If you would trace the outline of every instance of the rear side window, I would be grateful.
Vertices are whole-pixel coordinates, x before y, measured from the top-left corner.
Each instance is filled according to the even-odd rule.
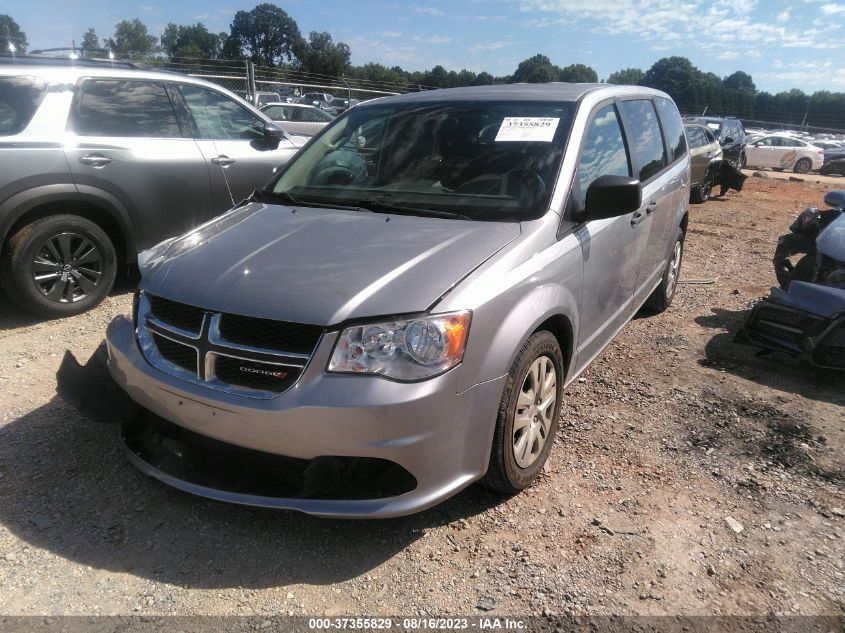
[[[163,83],[142,81],[89,79],[84,82],[79,89],[71,114],[70,127],[76,134],[86,136],[138,137],[177,138],[182,136],[172,104]]]
[[[638,176],[641,182],[645,182],[662,170],[668,164],[662,135],[655,110],[651,100],[636,99],[638,100],[623,101],[622,105],[629,127],[630,140],[632,147],[632,152],[638,157],[639,171]]]
[[[577,175],[582,203],[585,199],[587,189],[592,182],[602,175],[609,175],[630,176],[631,172],[619,118],[615,107],[611,104],[599,109],[591,121],[586,132],[578,167]]]
[[[704,135],[701,128],[695,127],[690,127],[692,128],[687,128],[686,132],[689,140],[689,146],[692,148],[696,148],[701,147],[706,144]]]
[[[39,106],[47,90],[47,84],[34,77],[26,76],[0,77],[0,136],[14,135],[26,128]]]
[[[670,162],[674,162],[685,154],[687,148],[686,143],[686,138],[682,120],[674,103],[667,99],[656,96],[654,100],[669,144],[670,158]]]

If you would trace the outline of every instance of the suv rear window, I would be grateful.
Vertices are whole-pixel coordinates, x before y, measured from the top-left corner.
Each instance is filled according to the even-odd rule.
[[[671,160],[673,162],[683,156],[686,150],[686,139],[682,120],[675,105],[670,100],[660,97],[655,97],[654,102],[657,107],[669,145]]]
[[[631,144],[638,159],[640,181],[645,182],[662,170],[668,164],[662,135],[654,107],[650,99],[637,99],[622,102],[623,109],[630,127],[629,132],[633,136]]]
[[[14,135],[26,128],[39,106],[47,90],[47,84],[34,77],[26,76],[0,77],[0,136]]]
[[[146,81],[89,79],[85,81],[79,89],[71,114],[70,127],[77,134],[85,136],[135,137],[178,138],[182,136],[173,107],[163,83]]]

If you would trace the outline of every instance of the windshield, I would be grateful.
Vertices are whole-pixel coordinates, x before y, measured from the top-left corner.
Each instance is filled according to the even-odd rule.
[[[384,212],[437,213],[444,217],[461,217],[480,220],[507,221],[539,218],[547,208],[570,129],[574,103],[482,102],[457,102],[384,104],[356,108],[347,112],[298,155],[266,192],[301,205],[336,205]]]

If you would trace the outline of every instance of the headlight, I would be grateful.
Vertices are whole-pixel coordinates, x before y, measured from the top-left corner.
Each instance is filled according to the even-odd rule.
[[[428,378],[442,373],[458,364],[462,360],[471,318],[470,311],[464,311],[399,321],[367,324],[347,328],[341,334],[335,346],[328,368],[332,372],[377,374],[399,380],[412,381]]]

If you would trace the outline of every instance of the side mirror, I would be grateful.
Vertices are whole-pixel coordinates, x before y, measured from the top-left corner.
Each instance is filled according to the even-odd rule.
[[[280,144],[281,140],[285,137],[283,129],[277,123],[271,122],[264,123],[263,134],[265,143],[275,148]]]
[[[724,144],[733,144],[735,140],[733,137],[727,136],[723,141]]]
[[[596,179],[587,189],[584,209],[579,219],[583,221],[597,220],[621,216],[638,210],[642,203],[642,189],[640,181],[636,178],[614,175],[604,175]]]

